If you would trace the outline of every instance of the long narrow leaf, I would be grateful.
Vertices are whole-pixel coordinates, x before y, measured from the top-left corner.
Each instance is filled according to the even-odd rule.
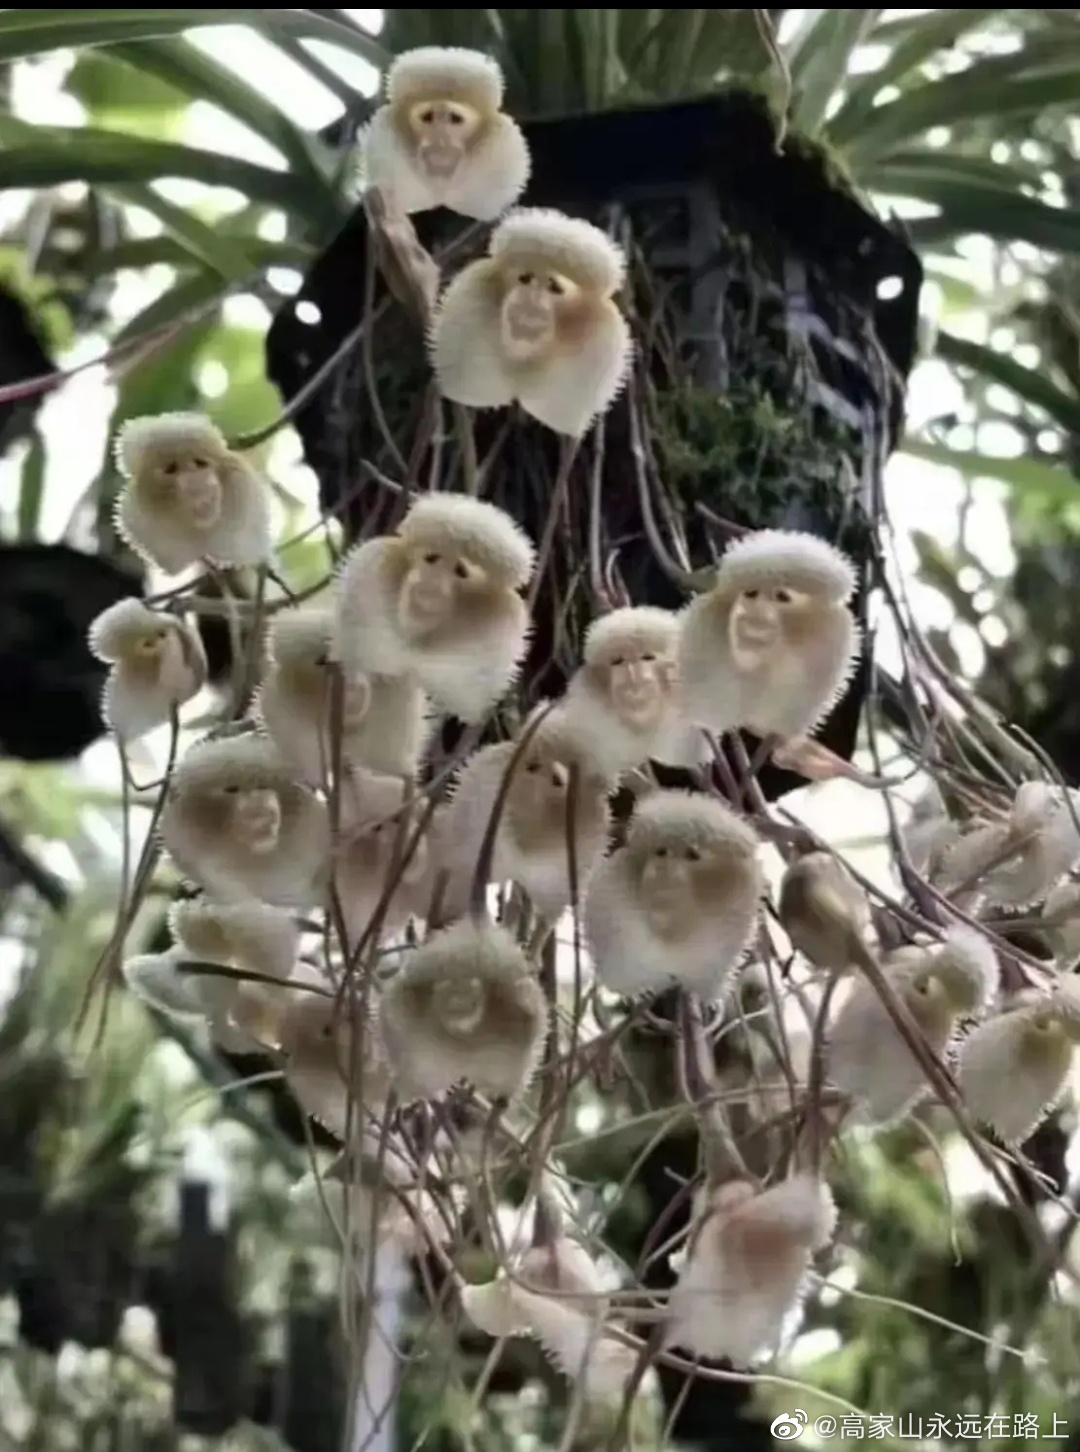
[[[905,22],[905,31],[897,36],[890,24],[879,24],[868,38],[875,43],[892,44],[893,48],[886,61],[877,70],[849,80],[847,99],[828,125],[828,135],[836,142],[848,141],[856,136],[874,107],[874,99],[884,88],[904,85],[913,75],[918,78],[924,63],[946,52],[964,36],[983,26],[1001,12],[987,9],[942,9],[919,15],[917,23]]]
[[[1002,384],[1027,402],[1043,410],[1056,423],[1065,430],[1080,435],[1080,400],[1055,384],[1042,373],[988,347],[942,331],[937,335],[936,350],[939,356],[954,364],[969,368],[991,381]]]
[[[902,182],[906,185],[926,187],[925,195],[937,201],[953,187],[975,186],[1016,193],[1024,187],[1041,188],[1046,167],[1018,159],[1000,163],[985,156],[963,154],[951,148],[899,151],[878,164],[869,175],[874,189],[884,191],[889,183]]]
[[[164,264],[179,269],[192,266],[195,253],[191,247],[167,236],[156,236],[128,240],[93,255],[82,264],[82,271],[89,278],[105,276],[122,269],[144,269],[150,266]],[[269,241],[255,236],[242,238],[242,245],[253,266],[260,268],[275,267],[303,268],[311,259],[312,249],[299,243]]]
[[[1024,51],[978,61],[963,71],[923,84],[893,101],[875,108],[862,124],[857,135],[845,138],[849,159],[862,166],[924,135],[929,129],[976,120],[1037,115],[1056,105],[1075,107],[1080,91],[1080,60],[1065,48],[1036,64]]]
[[[329,160],[320,165],[320,146],[316,139],[304,133],[270,101],[224,66],[220,65],[184,40],[160,39],[115,45],[110,52],[113,56],[140,70],[153,74],[193,99],[208,101],[238,120],[280,151],[293,168],[309,179],[322,180],[329,169]]]
[[[852,53],[868,36],[881,14],[881,9],[852,9],[828,8],[817,12],[813,24],[803,30],[798,46],[791,58],[795,120],[804,132],[813,135],[822,125],[830,103],[844,81]]]
[[[946,445],[908,437],[902,444],[903,452],[932,463],[954,468],[969,477],[985,477],[1000,480],[1018,492],[1034,492],[1056,499],[1074,496],[1080,501],[1080,481],[1068,469],[1025,457],[1002,457],[987,455],[974,451],[955,450]]]
[[[111,44],[124,41],[174,35],[197,26],[244,23],[256,24],[266,12],[258,9],[11,9],[0,11],[0,60],[5,62],[58,49]]]
[[[287,210],[307,225],[329,225],[335,216],[335,200],[328,191],[288,172],[274,170],[236,158],[168,142],[146,140],[99,129],[40,126],[28,128],[14,126],[11,117],[0,117],[0,140],[8,141],[0,168],[0,189],[45,187],[76,180],[102,184],[143,183],[168,177],[188,178],[212,186],[232,187],[250,199]]]
[[[127,203],[141,207],[155,215],[165,226],[169,234],[196,260],[205,264],[224,279],[233,282],[252,279],[257,270],[251,258],[240,241],[202,221],[190,211],[165,199],[148,186],[109,187],[111,192]]]
[[[925,247],[962,235],[979,233],[1004,241],[1021,240],[1050,251],[1074,254],[1080,252],[1080,209],[1053,206],[1019,192],[995,186],[963,181],[943,164],[940,169],[918,167],[907,164],[883,164],[872,171],[876,192],[917,198],[941,207],[939,216],[919,219],[908,225],[912,240]]]
[[[257,12],[259,28],[270,37],[283,31],[303,37],[325,41],[361,58],[382,71],[394,57],[379,41],[343,17],[339,20],[326,14],[300,9],[266,9]]]
[[[35,430],[31,436],[30,445],[21,473],[17,515],[18,538],[25,541],[31,541],[37,538],[39,521],[44,491],[45,463],[45,447],[40,434]]]

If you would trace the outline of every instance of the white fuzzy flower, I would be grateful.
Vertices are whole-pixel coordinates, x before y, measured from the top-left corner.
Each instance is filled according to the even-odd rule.
[[[859,979],[837,1011],[827,1031],[827,1066],[834,1085],[857,1099],[862,1116],[867,1122],[882,1123],[906,1114],[929,1090],[923,1069],[895,1027],[886,1006],[868,980]],[[882,962],[882,973],[899,999],[906,1005],[933,1052],[940,1058],[951,1045],[959,1021],[985,1011],[996,988],[998,968],[993,950],[981,935],[965,930],[955,930],[938,946],[902,948]]]
[[[530,163],[526,141],[517,124],[502,111],[503,76],[495,60],[474,50],[428,46],[407,51],[394,59],[386,74],[386,103],[379,107],[361,139],[365,183],[378,188],[392,209],[407,214],[442,206],[471,218],[493,220],[519,197],[528,179]]]
[[[103,715],[108,726],[124,741],[133,740],[169,720],[173,710],[192,699],[206,683],[207,661],[198,634],[175,616],[150,609],[143,601],[128,597],[105,610],[92,624],[88,638],[91,652],[111,666],[104,692]]]
[[[519,593],[533,572],[534,552],[532,544],[507,513],[486,502],[461,495],[438,493],[424,495],[412,506],[395,535],[365,541],[348,556],[342,569],[333,649],[349,681],[372,674],[410,677],[425,689],[439,707],[469,721],[481,719],[510,687],[526,648],[528,613]]]
[[[400,970],[384,988],[380,1001],[380,1020],[383,1039],[402,1095],[426,1098],[443,1093],[464,1079],[491,1097],[513,1096],[528,1082],[539,1061],[549,1023],[545,997],[518,943],[505,929],[468,919],[436,933],[421,946],[404,954]]]
[[[501,407],[516,400],[526,412],[559,434],[582,436],[597,415],[606,411],[626,381],[631,360],[630,329],[612,298],[623,284],[626,264],[622,250],[602,231],[588,223],[551,210],[525,207],[510,214],[493,233],[487,257],[468,265],[450,282],[437,311],[432,334],[432,356],[440,388],[448,399],[476,407]]]
[[[861,636],[847,603],[855,587],[855,571],[850,561],[828,542],[806,533],[766,530],[745,535],[723,554],[713,588],[689,605],[683,619],[679,666],[687,708],[692,719],[717,731],[744,727],[762,736],[798,737],[814,731],[840,697],[857,660]]]
[[[775,1350],[785,1320],[803,1295],[812,1253],[827,1246],[835,1230],[836,1209],[827,1185],[801,1173],[759,1194],[747,1181],[733,1181],[713,1191],[699,1191],[687,1249],[681,1256],[670,1258],[679,1278],[668,1299],[669,1324],[668,1343],[706,1357],[725,1358],[742,1367],[758,1352]]]
[[[208,1011],[198,977],[184,972],[182,968],[191,955],[182,948],[174,946],[164,952],[135,955],[123,961],[122,973],[129,989],[143,1001],[171,1017],[183,1020],[205,1020]]]
[[[161,818],[161,839],[181,870],[213,897],[227,902],[255,898],[278,906],[307,907],[320,898],[328,860],[328,822],[325,804],[293,774],[267,738],[253,731],[200,740],[187,751],[175,770]]]
[[[676,613],[649,606],[619,608],[594,620],[585,637],[582,666],[571,679],[564,702],[566,726],[580,738],[582,753],[598,774],[614,781],[624,772],[649,760],[684,766],[698,765],[712,757],[705,734],[691,726],[682,709],[676,661],[680,622]]]
[[[1018,1144],[1026,1140],[1061,1101],[1065,1093],[1080,1033],[1080,1001],[1076,984],[1064,978],[1050,995],[1017,1005],[977,1026],[962,1044],[958,1069],[958,1082],[968,1108],[976,1119],[989,1126],[1006,1144]]]
[[[1073,966],[1080,957],[1080,884],[1069,879],[1060,883],[1047,895],[1042,911],[1045,925],[1043,931],[1054,954],[1063,966]]]
[[[487,1284],[464,1286],[461,1295],[464,1310],[477,1327],[495,1338],[520,1335],[534,1337],[559,1370],[571,1380],[583,1382],[587,1397],[608,1401],[620,1398],[637,1362],[637,1351],[604,1329],[606,1305],[603,1281],[595,1264],[583,1247],[564,1237],[547,1246],[534,1248],[518,1261],[511,1275],[502,1274]]]
[[[525,889],[538,912],[553,922],[571,902],[575,886],[579,902],[607,844],[609,825],[607,782],[590,774],[576,735],[558,708],[542,719],[513,768],[496,833],[489,881],[494,883],[513,882]],[[460,772],[449,804],[440,812],[433,839],[435,865],[447,872],[446,913],[452,916],[464,911],[483,840],[504,782],[515,758],[515,741],[486,746],[472,756]],[[576,771],[572,834],[570,830],[570,783]],[[572,865],[569,848],[571,840],[575,851]]]
[[[374,1023],[346,1002],[306,990],[300,985],[278,1021],[277,1045],[285,1056],[285,1080],[303,1110],[325,1126],[342,1141],[358,1135],[382,1112],[393,1081]]]
[[[705,998],[716,998],[746,951],[757,921],[765,884],[757,850],[761,844],[752,827],[714,797],[681,791],[659,791],[638,803],[623,846],[606,859],[591,878],[582,922],[600,983],[623,994],[660,990],[675,983]]]
[[[331,706],[330,644],[335,620],[329,609],[298,608],[279,613],[274,619],[270,635],[271,662],[259,694],[259,715],[282,755],[309,782],[320,785],[328,779],[334,760]],[[412,679],[357,673],[343,683],[340,733],[340,760],[344,766],[360,766],[390,775],[411,776],[416,770],[429,731],[423,691]]]
[[[431,903],[433,887],[433,869],[428,830],[422,834],[407,863],[403,858],[422,822],[426,806],[421,799],[410,805],[406,785],[400,778],[382,776],[364,771],[352,771],[344,781],[341,793],[340,837],[334,855],[334,884],[350,943],[355,944],[366,931],[389,888],[391,873],[397,881],[382,909],[380,937],[398,932],[411,917],[424,917]]]
[[[135,549],[172,575],[202,560],[233,566],[261,564],[269,558],[271,547],[269,501],[266,485],[246,461],[229,449],[220,431],[206,417],[186,412],[134,418],[123,424],[117,439],[116,459],[126,482],[117,506],[117,527]]]
[[[1075,823],[1080,795],[1069,791],[1068,797],[1058,788],[1042,781],[1027,781],[1019,787],[1006,821],[977,824],[944,853],[940,885],[946,890],[975,885],[989,903],[1024,908],[1042,900],[1053,886],[1080,858],[1080,836]]]

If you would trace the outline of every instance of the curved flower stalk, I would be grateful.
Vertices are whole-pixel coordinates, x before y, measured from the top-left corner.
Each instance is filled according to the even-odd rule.
[[[975,885],[986,901],[1000,906],[1027,907],[1041,901],[1058,880],[1080,860],[1080,837],[1074,819],[1080,794],[1068,792],[1069,801],[1061,789],[1043,781],[1028,781],[1019,786],[1006,821],[978,824],[945,852],[940,883],[947,892]]]
[[[906,1114],[929,1089],[923,1069],[897,1031],[887,1009],[869,982],[860,979],[842,1004],[827,1031],[827,1068],[834,1085],[856,1098],[865,1121],[884,1123]],[[882,974],[912,1015],[934,1053],[940,1057],[949,1048],[960,1020],[983,1014],[996,992],[998,973],[996,956],[986,939],[971,930],[959,929],[950,932],[939,946],[901,948],[882,961]]]
[[[945,857],[961,836],[960,828],[949,816],[944,802],[936,786],[932,783],[914,804],[911,815],[901,833],[905,849],[914,869],[935,882],[940,875]]]
[[[830,853],[819,851],[806,854],[786,869],[781,883],[778,905],[778,916],[794,948],[803,954],[814,967],[831,972],[843,972],[864,962],[870,950],[868,944],[872,931],[872,915],[866,894],[841,862]]]
[[[152,609],[139,600],[129,597],[106,609],[92,624],[88,638],[92,653],[111,667],[103,695],[103,719],[121,741],[132,740],[169,721],[173,712],[198,694],[207,680],[207,662],[199,635],[178,618]]]
[[[836,1229],[836,1209],[828,1185],[807,1175],[801,1173],[760,1193],[742,1179],[698,1191],[687,1248],[669,1259],[679,1278],[669,1297],[667,1343],[710,1358],[728,1358],[738,1366],[747,1365],[757,1353],[776,1349],[785,1321],[803,1297],[812,1254],[828,1245]]]
[[[1080,960],[1080,884],[1070,879],[1060,883],[1047,895],[1042,911],[1044,923],[1043,932],[1055,956],[1063,966],[1072,967]]]
[[[284,764],[270,740],[255,731],[200,740],[187,751],[175,770],[161,817],[161,839],[181,870],[212,897],[224,901],[255,899],[282,907],[308,907],[321,898],[328,859],[328,820],[325,804]]]
[[[330,645],[334,619],[331,610],[292,609],[275,615],[270,634],[271,661],[258,696],[259,715],[282,756],[308,782],[321,786],[329,777],[334,758],[331,711]],[[416,771],[429,731],[424,695],[418,684],[406,678],[357,673],[343,682],[340,739],[341,762],[345,766],[361,766],[390,775],[412,776]]]
[[[462,1286],[462,1307],[477,1327],[492,1337],[530,1336],[538,1340],[547,1357],[571,1380],[583,1383],[586,1397],[608,1401],[621,1397],[637,1362],[637,1350],[605,1331],[606,1288],[595,1263],[582,1246],[567,1238],[559,1238],[550,1245],[531,1249],[517,1262],[511,1274],[502,1273],[489,1283]]]
[[[411,917],[424,918],[430,906],[433,888],[433,872],[429,830],[423,833],[407,863],[403,857],[425,814],[424,802],[410,803],[407,784],[400,778],[354,770],[344,781],[341,793],[340,837],[334,853],[334,881],[349,942],[354,945],[366,931],[394,873],[398,882],[383,909],[380,937],[400,931]]]
[[[562,436],[578,437],[609,407],[628,377],[632,353],[630,331],[613,298],[624,283],[626,262],[623,252],[602,230],[554,210],[525,208],[512,212],[493,233],[487,257],[467,265],[449,284],[439,306],[432,329],[432,357],[439,385],[446,399],[480,408],[506,406],[516,400],[525,411]]]
[[[393,1243],[406,1254],[423,1255],[432,1241],[444,1244],[451,1236],[453,1209],[446,1211],[430,1188],[418,1188],[416,1170],[398,1144],[371,1127],[360,1132],[357,1145],[319,1175],[310,1170],[293,1188],[290,1198],[298,1216],[319,1225],[328,1215],[336,1232],[347,1232],[350,1242],[362,1251]],[[451,1186],[447,1198],[452,1207],[458,1201]]]
[[[442,1094],[464,1080],[488,1096],[511,1098],[524,1088],[538,1066],[548,1026],[548,1010],[544,995],[520,946],[509,932],[499,926],[465,919],[433,935],[423,945],[404,954],[400,970],[385,987],[380,998],[380,1021],[383,1039],[400,1092],[406,1097],[429,1097]]]
[[[128,988],[141,1000],[170,1017],[182,1020],[204,1021],[207,1017],[208,1007],[199,977],[184,972],[184,965],[191,955],[180,946],[175,945],[164,952],[135,955],[122,962],[122,973]]]
[[[619,608],[594,620],[585,636],[582,665],[570,681],[563,704],[568,729],[579,737],[583,757],[598,775],[612,781],[649,759],[674,765],[697,766],[712,756],[705,735],[690,724],[683,711],[678,685],[677,650],[680,625],[678,614],[649,606]]]
[[[296,989],[277,1021],[275,1045],[285,1057],[285,1080],[303,1110],[326,1127],[343,1142],[362,1134],[366,1126],[382,1113],[394,1082],[372,1018],[327,994],[305,991],[305,981],[297,980]]]
[[[457,780],[450,802],[440,814],[434,837],[435,865],[447,872],[446,912],[452,916],[464,911],[485,834],[508,771],[512,771],[495,836],[489,879],[492,883],[515,882],[527,892],[539,914],[552,923],[571,902],[575,886],[579,900],[606,847],[609,828],[608,783],[590,774],[581,756],[579,739],[558,707],[540,722],[515,764],[516,742],[510,741],[482,748],[466,763]],[[573,794],[572,835],[569,828],[571,778],[577,779]],[[573,882],[568,840],[574,842]]]
[[[360,140],[365,184],[378,188],[392,210],[408,214],[441,206],[478,220],[491,221],[521,196],[528,179],[530,163],[526,141],[518,125],[502,111],[504,83],[498,62],[479,52],[463,48],[430,46],[407,51],[396,57],[386,73],[386,97]]]
[[[129,420],[119,432],[116,448],[117,465],[126,481],[117,509],[117,529],[141,555],[173,575],[203,560],[226,566],[258,565],[269,559],[271,551],[269,495],[264,482],[246,461],[229,449],[221,432],[205,416],[189,413],[172,413]]]
[[[686,792],[660,791],[639,802],[623,845],[603,862],[592,877],[585,902],[583,924],[599,981],[606,987],[625,994],[662,990],[674,983],[706,999],[718,997],[746,951],[757,922],[765,883],[758,855],[759,839],[751,826],[714,797]]]
[[[962,1044],[958,1068],[958,1082],[968,1108],[976,1119],[990,1127],[1006,1145],[1023,1143],[1064,1099],[1080,1035],[1080,990],[1071,979],[1062,979],[1050,995],[1024,1002],[977,1026]]]
[[[223,904],[201,897],[175,902],[169,916],[171,931],[185,957],[209,964],[220,964],[270,981],[262,983],[221,975],[201,975],[197,981],[206,1012],[220,1045],[241,1051],[266,1038],[281,1006],[281,992],[275,990],[275,982],[284,985],[291,977],[299,954],[300,930],[291,911],[253,902]]]
[[[533,545],[507,513],[488,503],[462,495],[439,493],[425,495],[412,506],[395,535],[370,540],[358,546],[346,560],[342,570],[333,648],[349,681],[373,674],[410,677],[425,689],[439,707],[469,721],[481,719],[509,688],[526,649],[529,611],[518,593],[528,582],[535,560]]]
[[[855,587],[855,567],[837,548],[810,534],[765,529],[745,536],[729,547],[722,557],[713,588],[688,605],[683,618],[679,666],[689,716],[715,731],[746,727],[761,736],[798,737],[812,732],[825,718],[842,693],[854,668],[860,645],[860,634],[847,602]]]

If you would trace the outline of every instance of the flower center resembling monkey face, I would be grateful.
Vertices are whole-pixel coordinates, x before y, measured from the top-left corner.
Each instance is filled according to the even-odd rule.
[[[468,559],[450,550],[419,548],[413,554],[402,584],[399,599],[399,623],[406,637],[416,639],[429,634],[443,626],[453,617],[463,588],[476,583],[482,573]]]
[[[945,1027],[954,1015],[949,993],[936,975],[932,973],[925,973],[914,980],[908,999],[910,1010],[917,1023],[927,1032]]]
[[[642,867],[639,882],[640,901],[650,927],[658,937],[673,938],[684,936],[693,929],[697,916],[697,899],[695,881],[702,855],[699,849],[692,847],[658,846],[646,859]]]
[[[476,109],[464,103],[443,99],[433,99],[416,103],[409,108],[407,121],[419,166],[432,180],[447,181],[452,178],[482,126],[482,117]]]
[[[486,994],[484,982],[477,975],[464,975],[439,980],[434,986],[432,992],[432,1008],[445,1031],[456,1037],[467,1037],[474,1033],[483,1021],[486,1010]]]
[[[279,842],[282,823],[282,808],[278,793],[271,788],[255,788],[251,789],[225,788],[230,804],[230,824],[232,837],[239,845],[254,854],[263,855],[274,851]]]
[[[500,313],[501,339],[505,353],[514,362],[529,363],[546,357],[555,343],[560,316],[576,302],[580,289],[569,277],[541,266],[536,268],[522,267],[509,274]]]
[[[130,658],[136,669],[149,675],[169,699],[184,697],[192,686],[192,673],[180,635],[176,630],[164,626],[157,629],[148,631],[134,642],[130,650]]]
[[[639,729],[647,729],[655,725],[665,710],[672,681],[673,662],[654,651],[642,651],[636,654],[628,651],[613,658],[608,667],[608,690],[613,710],[627,725]]]
[[[570,766],[539,750],[528,752],[515,771],[508,804],[513,806],[515,819],[531,819],[538,825],[556,820],[565,823],[566,805],[570,779]]]
[[[731,610],[729,622],[729,645],[736,665],[743,670],[754,670],[767,663],[777,648],[782,644],[787,626],[797,612],[804,610],[809,602],[809,595],[786,586],[748,587],[738,595]]]
[[[224,500],[223,488],[218,468],[209,457],[196,451],[181,451],[177,450],[162,459],[155,471],[157,482],[164,487],[191,526],[198,530],[208,531],[215,527],[221,518]]]

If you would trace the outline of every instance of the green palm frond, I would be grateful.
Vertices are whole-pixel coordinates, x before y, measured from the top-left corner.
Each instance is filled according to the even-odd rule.
[[[1051,260],[1080,254],[1080,208],[1061,203],[1073,162],[1069,126],[1080,92],[1076,11],[939,9],[925,11],[708,9],[433,9],[388,9],[378,38],[340,10],[11,10],[0,12],[0,65],[68,48],[80,54],[69,88],[87,104],[86,126],[38,126],[0,115],[0,188],[46,189],[81,180],[115,203],[153,214],[162,230],[159,237],[125,237],[86,260],[87,278],[99,281],[118,268],[162,261],[174,267],[173,279],[124,334],[161,326],[178,330],[150,366],[167,371],[171,349],[197,352],[182,337],[228,290],[260,290],[272,267],[301,265],[329,240],[351,208],[341,151],[293,120],[286,100],[207,54],[185,34],[198,26],[245,25],[315,77],[359,119],[372,103],[327,63],[329,54],[382,69],[393,55],[420,44],[464,45],[491,52],[504,67],[510,111],[528,117],[664,102],[749,85],[785,109],[793,142],[810,137],[862,193],[889,208],[914,202],[922,212],[907,223],[911,238],[923,251],[946,258],[971,234],[1039,250],[1023,264],[1035,279]],[[278,167],[183,143],[178,119],[193,101],[215,107],[275,150]],[[1073,415],[1073,399],[990,349],[968,350],[962,360],[943,342],[941,356],[986,379],[1005,384],[1056,422]],[[167,177],[242,194],[249,205],[225,216],[209,204],[179,205],[156,188]],[[271,214],[285,217],[285,237],[269,242],[262,222]]]

